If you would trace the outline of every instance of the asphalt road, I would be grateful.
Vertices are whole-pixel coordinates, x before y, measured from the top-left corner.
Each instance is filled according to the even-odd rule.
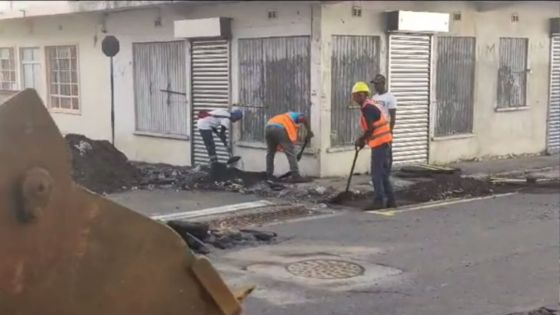
[[[370,315],[374,314],[423,315],[451,314],[456,315],[504,315],[512,312],[532,309],[547,305],[557,306],[559,296],[559,221],[560,197],[558,192],[548,191],[547,193],[515,195],[402,213],[391,216],[358,212],[323,218],[292,222],[264,228],[278,232],[282,240],[278,244],[213,253],[211,259],[231,285],[256,284],[258,288],[246,302],[246,315]],[[351,278],[329,280],[302,277],[301,274],[314,277],[325,277],[359,275]],[[359,265],[348,265],[341,260]],[[325,269],[322,263],[332,267]]]

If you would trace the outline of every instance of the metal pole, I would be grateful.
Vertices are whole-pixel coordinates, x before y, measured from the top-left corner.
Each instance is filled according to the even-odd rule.
[[[110,57],[110,73],[111,77],[110,78],[111,98],[111,123],[112,143],[114,146],[115,142],[115,123],[114,102],[114,88],[113,67],[113,57]]]

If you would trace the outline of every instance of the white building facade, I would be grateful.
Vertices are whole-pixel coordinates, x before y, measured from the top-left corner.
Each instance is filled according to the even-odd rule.
[[[352,140],[356,135],[358,111],[350,105],[349,91],[353,82],[359,80],[369,81],[377,72],[387,75],[390,89],[398,98],[394,151],[396,163],[445,163],[461,159],[511,154],[555,152],[560,142],[559,90],[560,46],[553,21],[559,17],[560,5],[556,2],[490,2],[486,3],[379,1],[330,2],[310,1],[288,2],[175,2],[171,1],[91,2],[58,1],[0,10],[0,94],[29,87],[37,90],[63,133],[79,133],[95,139],[111,139],[110,59],[101,52],[101,42],[106,35],[114,35],[120,41],[120,52],[113,58],[114,74],[115,145],[132,160],[187,165],[205,162],[205,153],[195,127],[196,115],[199,110],[226,107],[239,102],[246,116],[232,131],[234,153],[243,157],[242,168],[257,171],[265,169],[264,123],[271,115],[297,109],[309,115],[315,136],[300,165],[304,174],[319,176],[345,175],[348,171],[353,153]],[[397,21],[410,12],[413,21],[434,14],[444,25],[431,25],[432,29],[416,29],[393,21],[395,11],[403,11]],[[361,172],[368,170],[370,152],[362,152],[356,169]],[[285,158],[278,154],[278,172],[287,171]],[[52,3],[57,3],[57,10],[46,10]]]

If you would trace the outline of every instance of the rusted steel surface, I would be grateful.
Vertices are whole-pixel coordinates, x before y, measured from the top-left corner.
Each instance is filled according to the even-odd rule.
[[[524,38],[500,38],[499,56],[500,60],[500,66],[498,72],[498,89],[497,104],[498,108],[502,108],[526,106],[526,91],[527,69],[527,59],[528,39]]]
[[[436,89],[436,112],[435,135],[441,137],[468,133],[472,132],[473,120],[473,95],[475,64],[475,37],[437,37],[437,44]]]
[[[242,121],[242,128],[241,139],[245,141],[264,142],[264,127],[269,118],[277,114],[289,111],[298,111],[310,115],[310,36],[296,36],[294,37],[282,37],[243,39],[239,39],[239,100],[241,105],[245,106],[245,115]]]
[[[206,259],[195,257],[179,237],[168,227],[89,192],[73,183],[70,174],[70,155],[65,142],[34,90],[26,90],[0,105],[0,256],[0,314],[21,315],[120,315],[187,314],[198,315],[239,314],[239,303]]]
[[[332,39],[331,74],[331,146],[339,146],[352,145],[359,134],[358,122],[359,116],[358,112],[353,106],[351,98],[351,89],[353,84],[358,81],[364,81],[369,82],[379,71],[379,37],[369,36],[333,35]]]

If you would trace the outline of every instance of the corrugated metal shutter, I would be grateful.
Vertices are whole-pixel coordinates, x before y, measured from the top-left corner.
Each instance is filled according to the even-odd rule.
[[[551,40],[551,70],[549,108],[548,113],[547,150],[549,154],[560,153],[560,36],[553,36]]]
[[[197,118],[200,110],[228,109],[230,102],[230,62],[229,41],[225,40],[197,40],[191,42],[192,103],[193,115],[192,149],[193,165],[206,164],[209,162],[208,155],[203,141],[197,127]],[[214,139],[218,156],[219,162],[226,162],[229,157],[226,148],[215,134]],[[228,139],[231,145],[231,140],[228,129]]]
[[[389,90],[397,98],[397,116],[394,133],[393,148],[393,164],[426,163],[428,158],[429,114],[431,39],[429,35],[392,34],[389,37]]]

